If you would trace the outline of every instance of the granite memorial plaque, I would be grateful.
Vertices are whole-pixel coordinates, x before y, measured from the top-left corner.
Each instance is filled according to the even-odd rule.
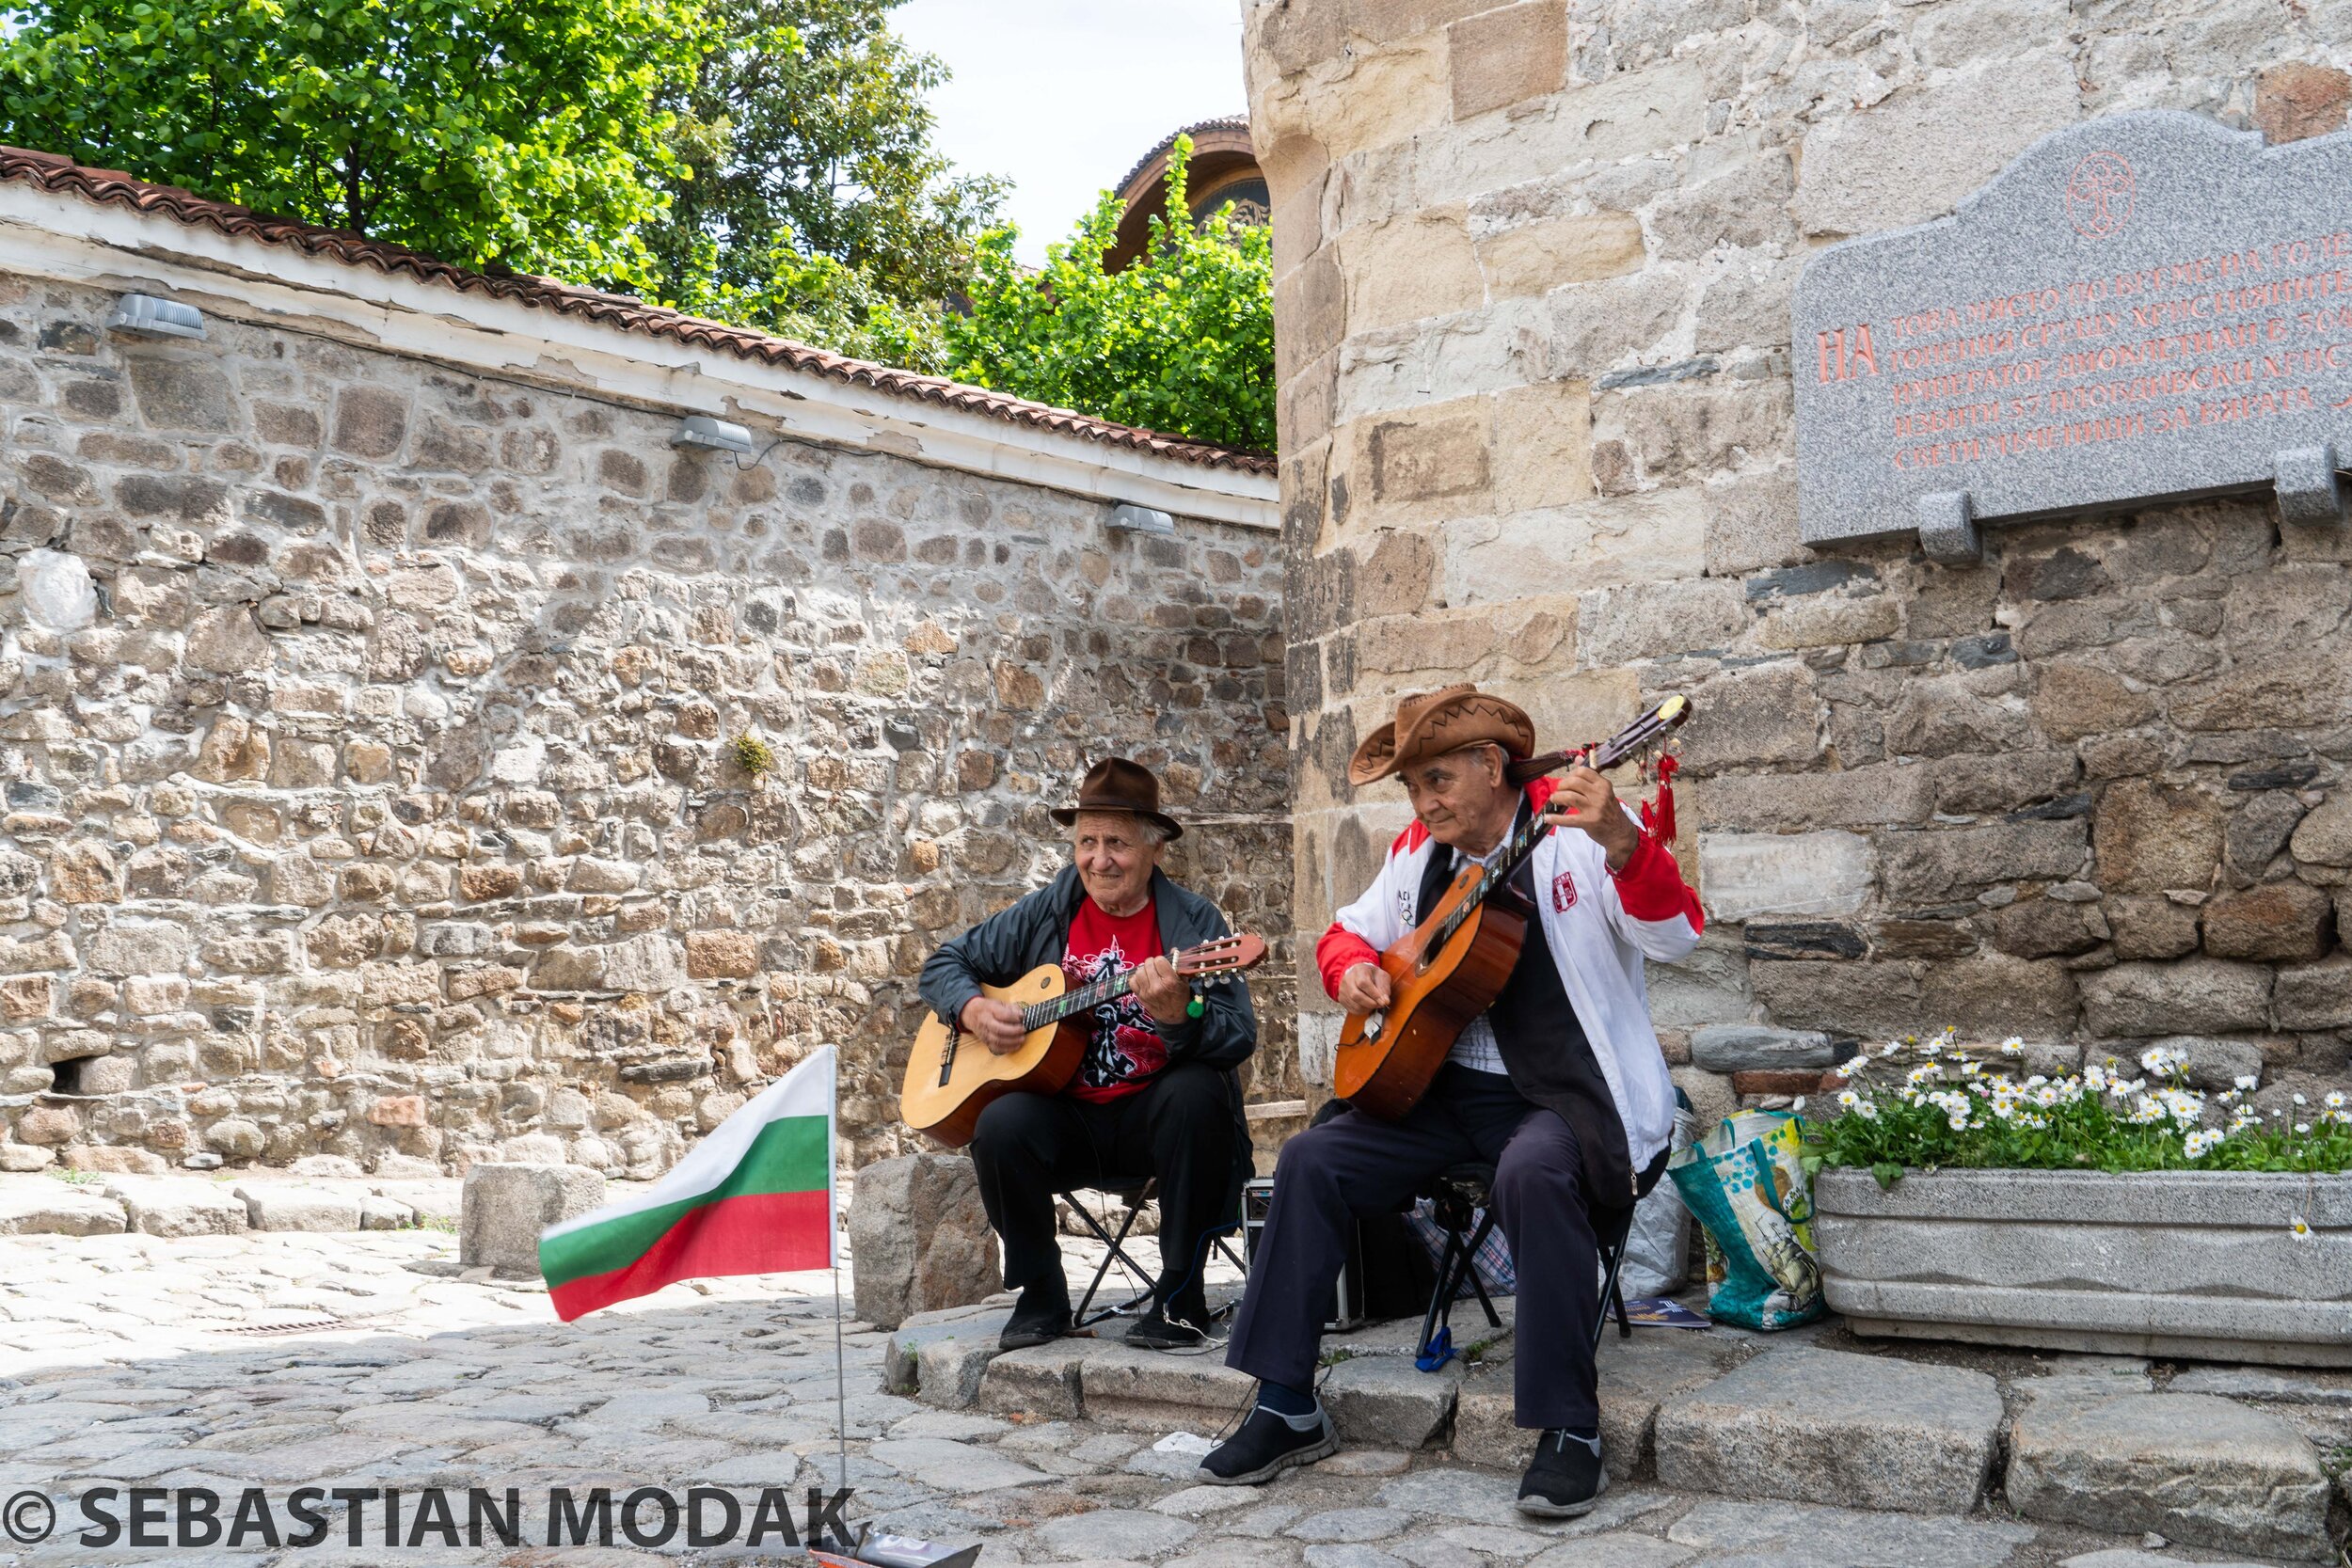
[[[1834,245],[1808,263],[1792,305],[1801,538],[1810,545],[1916,531],[1931,557],[1963,561],[1979,553],[1978,524],[2276,486],[2282,515],[2296,521],[2343,521],[2338,454],[2352,459],[2352,131],[2278,147],[2190,113],[2150,110],[2099,119],[2043,136],[1947,219]]]

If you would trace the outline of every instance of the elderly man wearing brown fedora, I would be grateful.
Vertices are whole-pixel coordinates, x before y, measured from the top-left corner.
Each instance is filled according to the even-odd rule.
[[[1626,1212],[1664,1166],[1675,1095],[1646,1009],[1644,960],[1677,960],[1696,944],[1704,917],[1668,851],[1618,802],[1607,779],[1587,768],[1516,788],[1505,767],[1534,752],[1534,725],[1518,706],[1467,685],[1410,697],[1356,750],[1348,774],[1357,788],[1397,777],[1415,814],[1367,891],[1340,913],[1317,946],[1317,964],[1330,995],[1350,1011],[1375,1011],[1391,999],[1378,956],[1423,919],[1468,863],[1497,866],[1517,826],[1539,816],[1547,831],[1509,883],[1531,911],[1520,957],[1499,998],[1462,1031],[1429,1090],[1403,1117],[1388,1122],[1350,1109],[1293,1138],[1281,1152],[1265,1227],[1227,1360],[1261,1380],[1256,1405],[1239,1431],[1204,1459],[1201,1480],[1251,1485],[1334,1450],[1337,1440],[1311,1386],[1351,1218],[1393,1211],[1445,1167],[1473,1162],[1495,1165],[1490,1202],[1510,1245],[1519,1282],[1513,1361],[1517,1424],[1542,1432],[1518,1496],[1521,1510],[1548,1517],[1588,1513],[1604,1484],[1593,1353],[1599,1310],[1595,1212]]]
[[[1000,1337],[1006,1350],[1042,1343],[1070,1330],[1072,1313],[1052,1211],[1056,1192],[1112,1180],[1157,1180],[1162,1265],[1150,1312],[1128,1331],[1127,1343],[1168,1350],[1201,1345],[1209,1321],[1201,1272],[1212,1235],[1232,1226],[1251,1162],[1236,1068],[1254,1052],[1258,1033],[1248,987],[1228,984],[1197,997],[1164,955],[1229,934],[1229,924],[1213,903],[1178,885],[1157,867],[1164,845],[1182,835],[1182,826],[1160,810],[1157,778],[1140,764],[1112,757],[1089,770],[1074,803],[1049,814],[1070,832],[1073,859],[1050,884],[943,945],[924,966],[918,989],[932,1010],[1001,1053],[1024,1041],[1019,1008],[980,995],[1045,964],[1060,964],[1072,989],[1132,970],[1131,994],[1095,1009],[1081,1067],[1061,1095],[1005,1094],[982,1111],[971,1148],[984,1207],[1004,1248],[1006,1286],[1022,1293]]]

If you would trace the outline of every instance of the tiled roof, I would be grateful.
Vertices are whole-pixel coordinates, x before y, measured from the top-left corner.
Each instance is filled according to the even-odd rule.
[[[1177,138],[1214,130],[1248,130],[1248,119],[1246,114],[1218,117],[1191,123],[1170,132],[1143,155],[1112,189],[1123,191],[1156,160],[1171,150]]]
[[[491,275],[464,269],[399,245],[250,211],[114,171],[87,167],[56,154],[0,146],[0,182],[24,183],[102,204],[127,207],[231,236],[283,246],[310,256],[580,317],[620,330],[662,338],[927,404],[1209,467],[1269,476],[1277,472],[1274,457],[1142,430],[982,388],[848,357],[748,329],[696,317],[639,300],[522,274]]]

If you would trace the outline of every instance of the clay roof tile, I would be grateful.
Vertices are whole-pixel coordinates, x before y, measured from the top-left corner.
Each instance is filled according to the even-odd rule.
[[[690,344],[927,404],[1209,467],[1270,477],[1277,470],[1274,456],[1115,423],[984,388],[852,358],[760,332],[691,315],[635,298],[519,273],[487,273],[462,268],[398,245],[266,214],[114,171],[88,167],[54,153],[0,145],[0,182],[25,183],[105,205],[122,206],[218,232],[468,293],[479,293],[622,330]]]

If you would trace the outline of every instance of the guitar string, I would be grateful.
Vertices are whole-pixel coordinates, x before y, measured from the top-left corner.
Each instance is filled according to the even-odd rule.
[[[1078,990],[1023,1008],[1024,1032],[1031,1032],[1127,993],[1130,989],[1134,970],[1092,983]],[[1205,948],[1215,947],[1233,940],[1229,938],[1202,944],[1198,948],[1180,951],[1170,956],[1173,961],[1181,962],[1192,959]]]

